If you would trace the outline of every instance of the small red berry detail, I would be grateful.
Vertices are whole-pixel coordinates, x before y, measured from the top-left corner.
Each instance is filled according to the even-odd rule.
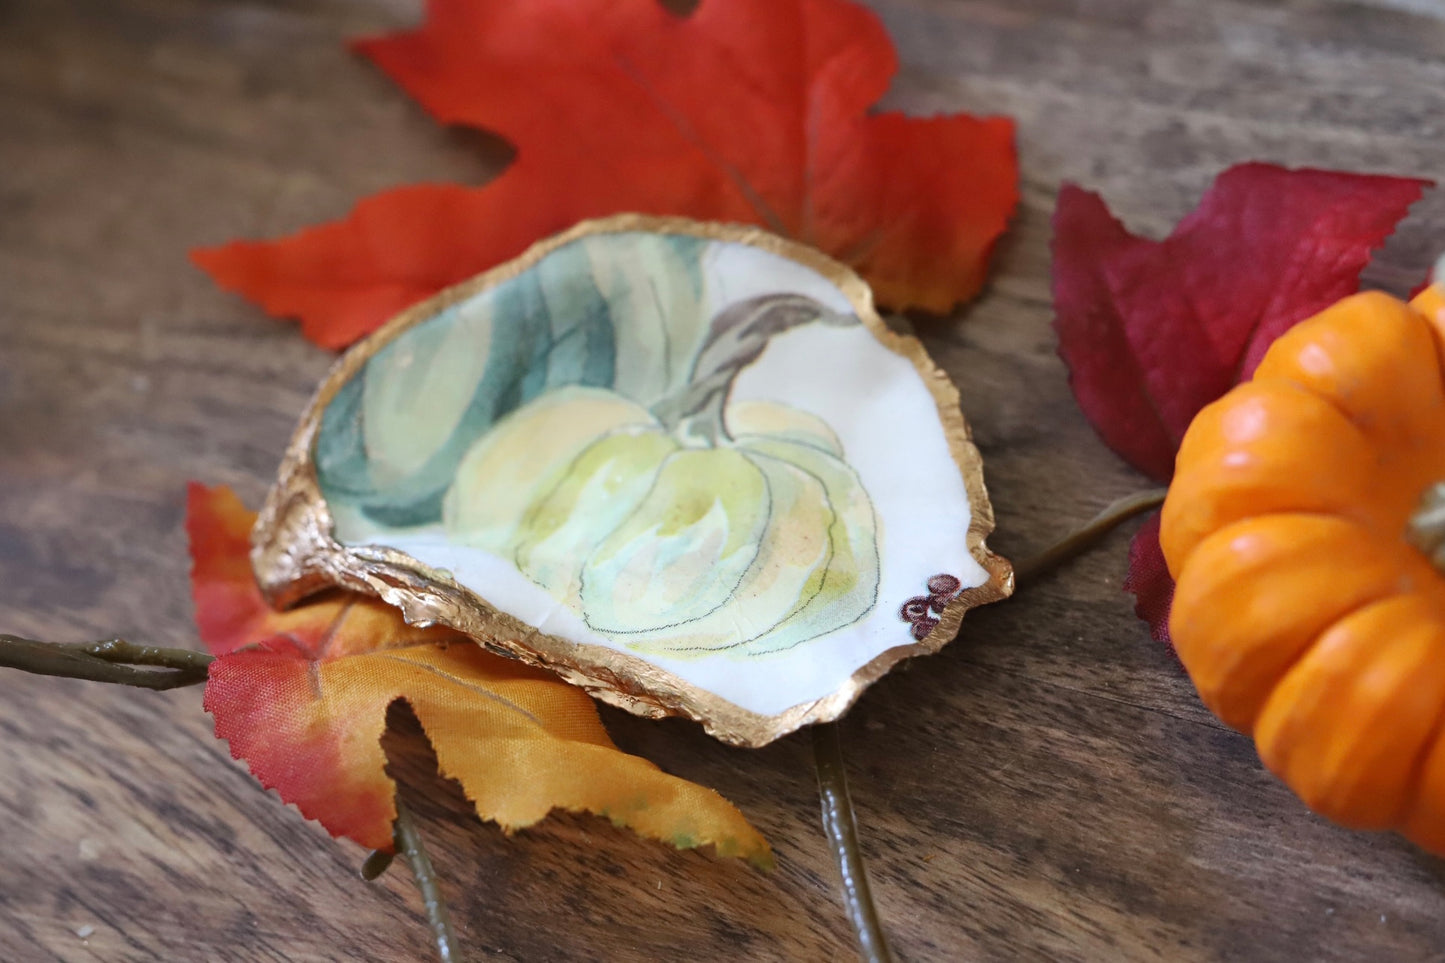
[[[927,597],[920,596],[911,598],[904,603],[900,610],[900,616],[904,621],[913,622],[928,615],[931,599]]]
[[[948,574],[939,574],[928,579],[927,586],[931,595],[942,596],[950,599],[959,593],[962,586],[960,579]]]
[[[939,619],[933,616],[941,615],[948,603],[960,593],[963,584],[958,578],[942,572],[928,579],[927,584],[929,595],[910,598],[901,606],[899,613],[902,620],[912,624],[912,637],[921,641],[937,626]]]
[[[938,624],[938,620],[930,617],[924,617],[913,622],[912,633],[915,639],[922,641]]]

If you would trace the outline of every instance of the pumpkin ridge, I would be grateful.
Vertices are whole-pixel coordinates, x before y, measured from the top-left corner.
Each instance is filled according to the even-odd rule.
[[[1366,449],[1380,456],[1389,448],[1389,442],[1379,437],[1377,430],[1361,422],[1341,401],[1335,392],[1320,391],[1292,378],[1281,376],[1269,376],[1251,383],[1276,384],[1289,384],[1307,396],[1322,402],[1338,413],[1363,439]],[[1397,538],[1404,538],[1408,528],[1408,521],[1404,529],[1389,525],[1367,508],[1351,506],[1340,512],[1339,516],[1359,523],[1376,536],[1392,541]],[[1445,372],[1442,372],[1441,397],[1445,401]],[[1321,512],[1302,511],[1298,514],[1325,514]]]
[[[1308,639],[1300,647],[1283,667],[1269,688],[1269,693],[1262,704],[1254,713],[1254,717],[1249,726],[1248,733],[1253,739],[1257,731],[1259,720],[1273,695],[1280,685],[1319,644],[1322,638],[1337,624],[1364,610],[1402,596],[1409,593],[1396,593],[1386,592],[1376,596],[1370,597],[1356,605],[1345,610]]]
[[[1254,384],[1268,387],[1288,385],[1293,389],[1323,402],[1340,414],[1342,418],[1374,447],[1379,447],[1375,443],[1376,439],[1372,431],[1344,406],[1333,392],[1323,392],[1292,377],[1284,375],[1264,375],[1240,384]]]
[[[644,426],[628,426],[614,429],[606,432],[589,443],[550,477],[542,480],[546,488],[539,486],[537,494],[533,496],[527,508],[520,517],[518,525],[519,530],[532,527],[543,508],[558,491],[566,480],[578,467],[580,463],[602,443],[620,435],[635,436],[654,429]],[[521,560],[513,558],[519,566]]]
[[[737,581],[731,585],[721,600],[710,609],[673,623],[632,630],[617,630],[600,628],[593,624],[591,615],[583,610],[583,620],[592,629],[610,636],[626,636],[639,635],[682,626],[713,614],[737,598],[737,591],[763,551],[763,541],[760,537],[755,542],[747,563],[740,568]],[[703,450],[683,448],[666,456],[660,464],[647,493],[624,519],[595,546],[580,565],[578,577],[579,597],[585,592],[589,571],[602,545],[631,522],[648,504],[649,498],[660,483],[668,463],[681,454]],[[761,516],[770,520],[773,507],[772,489],[766,474],[759,470],[762,492],[762,501],[766,506]],[[728,449],[706,449],[710,451],[720,451]],[[718,500],[715,494],[713,505]]]
[[[1261,759],[1272,773],[1293,787],[1311,809],[1358,829],[1397,829],[1405,818],[1411,785],[1437,737],[1444,710],[1441,681],[1437,676],[1413,720],[1427,719],[1424,729],[1411,727],[1410,705],[1416,693],[1399,691],[1407,667],[1418,674],[1422,658],[1433,668],[1442,638],[1439,624],[1419,624],[1419,616],[1433,608],[1429,598],[1417,590],[1389,594],[1342,616],[1324,630],[1296,665],[1283,675],[1267,699],[1254,734]],[[1388,744],[1366,735],[1379,731],[1398,732],[1415,744],[1407,766],[1401,769]],[[1390,788],[1388,795],[1368,790]],[[1380,688],[1381,676],[1389,688]],[[1405,722],[1404,730],[1391,728]]]
[[[515,556],[515,547],[508,549],[522,527],[534,523],[541,508],[598,442],[619,433],[633,435],[652,426],[644,409],[614,392],[590,387],[569,385],[548,393],[498,419],[491,430],[460,458],[453,480],[442,497],[440,522],[449,533],[504,557]],[[475,498],[479,480],[485,484],[486,499]],[[517,489],[528,481],[532,483],[523,495]]]
[[[806,600],[802,600],[765,631],[748,639],[717,647],[691,646],[677,646],[673,651],[684,652],[705,651],[724,652],[745,647],[770,633],[805,609],[822,594],[832,570],[831,565],[836,553],[832,536],[833,526],[838,522],[838,514],[827,494],[827,487],[821,477],[801,466],[747,447],[741,439],[737,439],[740,448],[749,459],[764,458],[777,462],[787,468],[804,474],[818,482],[825,495],[829,519],[825,529],[827,542],[826,555],[820,564],[823,574],[817,586]],[[841,628],[858,620],[861,616],[835,628]],[[767,651],[784,651],[793,645]],[[794,646],[807,640],[800,639]],[[795,442],[805,446],[807,442]]]
[[[1285,517],[1311,518],[1345,522],[1358,528],[1368,537],[1374,539],[1378,537],[1376,531],[1362,524],[1354,517],[1322,511],[1281,509],[1269,511],[1232,520],[1212,531],[1188,550],[1181,559],[1177,575],[1171,570],[1171,575],[1178,581],[1183,579],[1190,560],[1197,552],[1200,544],[1217,533],[1244,524],[1270,518]]]
[[[817,586],[806,600],[801,600],[763,633],[748,641],[753,641],[772,631],[809,606],[823,592],[836,551],[832,535],[834,526],[838,523],[839,515],[833,504],[824,480],[815,473],[800,466],[741,444],[739,448],[749,460],[756,464],[759,458],[776,463],[786,470],[794,471],[806,476],[818,484],[823,493],[827,516],[824,534],[826,545],[824,557],[815,568],[815,572],[820,566],[822,574]],[[736,646],[725,646],[730,649]]]
[[[759,432],[750,432],[732,435],[732,442],[739,447],[747,448],[751,453],[757,450],[751,447],[751,443],[760,440],[799,445],[836,459],[839,455],[834,451],[830,450],[818,442],[791,437],[775,437]]]
[[[593,443],[566,468],[522,521],[511,548],[515,568],[558,598],[575,601],[580,591],[579,562],[594,552],[611,528],[595,531],[593,525],[604,512],[614,526],[630,515],[656,484],[656,476],[663,461],[677,450],[674,440],[657,430],[609,434]],[[627,467],[639,470],[628,476]]]
[[[1323,395],[1288,377],[1275,377],[1246,382],[1200,411],[1179,451],[1179,467],[1163,507],[1162,548],[1171,573],[1178,577],[1185,556],[1211,533],[1227,525],[1260,515],[1349,513],[1354,517],[1364,479],[1351,477],[1379,447],[1373,438]],[[1349,463],[1355,471],[1332,473],[1328,485],[1302,485],[1295,473],[1285,474],[1282,461],[1300,452],[1267,443],[1272,434],[1303,425],[1309,427],[1309,446],[1349,444],[1361,458]],[[1246,456],[1248,461],[1237,465],[1227,464],[1234,456]]]
[[[1445,706],[1442,706],[1431,732],[1423,741],[1411,765],[1402,795],[1404,802],[1398,810],[1395,828],[1414,840],[1415,834],[1410,828],[1422,801],[1422,795],[1426,788],[1425,779],[1428,763],[1434,752],[1438,750],[1445,735]]]
[[[1216,530],[1216,532],[1249,522],[1278,517],[1294,517],[1312,519],[1321,519],[1341,522],[1352,526],[1368,539],[1392,546],[1394,541],[1378,529],[1365,524],[1357,517],[1324,511],[1279,509],[1234,520]],[[1185,564],[1194,553],[1192,549],[1185,558]],[[1401,546],[1407,546],[1407,543],[1401,542]]]
[[[1253,381],[1290,381],[1333,406],[1358,427],[1373,449],[1387,455],[1402,442],[1411,442],[1410,428],[1418,435],[1432,415],[1430,405],[1445,410],[1445,350],[1439,330],[1414,303],[1406,304],[1379,291],[1365,291],[1345,298],[1281,335],[1260,363]],[[1398,384],[1391,382],[1385,396],[1370,397],[1373,389],[1379,389],[1378,379],[1387,378],[1403,358],[1414,364],[1416,352],[1428,351],[1431,360],[1418,363],[1429,366],[1429,376],[1417,384],[1404,386],[1409,402],[1399,396]],[[1380,421],[1381,405],[1387,410],[1392,404],[1418,418],[1401,435],[1402,427],[1387,416]],[[1313,370],[1304,356],[1309,347],[1322,351],[1329,360],[1328,371]],[[1361,353],[1358,339],[1374,337],[1388,347],[1384,354],[1377,345]],[[1423,494],[1423,490],[1410,493],[1412,502]],[[1445,480],[1445,463],[1441,464],[1439,480]],[[1421,387],[1429,398],[1415,396]]]
[[[638,650],[677,655],[687,653],[714,653],[736,650],[753,655],[762,655],[784,650],[793,646],[759,647],[758,643],[796,618],[822,591],[824,577],[836,557],[834,529],[839,520],[825,481],[816,474],[784,458],[733,446],[737,453],[756,467],[766,477],[780,471],[787,477],[795,477],[816,489],[815,507],[821,510],[810,529],[819,536],[819,553],[806,568],[784,564],[781,569],[770,573],[771,539],[760,540],[758,552],[745,571],[736,588],[725,604],[748,598],[746,592],[755,589],[766,599],[779,585],[784,585],[801,573],[797,596],[789,601],[786,593],[772,601],[786,604],[787,608],[779,610],[770,604],[768,615],[746,627],[735,618],[734,623],[739,640],[720,646],[709,636],[717,630],[706,626],[707,619],[723,607],[667,625],[628,632],[608,631],[618,637],[639,636],[638,641],[627,643]],[[682,639],[656,639],[655,635],[668,629],[683,629]],[[824,632],[813,634],[798,642],[812,639],[857,620],[856,616],[846,623],[834,624]],[[688,644],[688,632],[701,634],[690,640],[698,644]],[[791,568],[795,576],[786,574]]]
[[[1377,594],[1363,592],[1361,600],[1342,609],[1316,631],[1308,634],[1280,664],[1262,688],[1264,692],[1247,719],[1231,720],[1217,707],[1218,699],[1213,687],[1202,683],[1196,673],[1196,665],[1218,665],[1222,660],[1204,658],[1201,653],[1225,650],[1234,657],[1226,661],[1230,668],[1220,676],[1229,681],[1220,692],[1239,688],[1238,666],[1246,663],[1245,656],[1254,651],[1214,639],[1204,650],[1194,650],[1186,640],[1193,632],[1179,632],[1176,619],[1189,610],[1189,606],[1181,606],[1179,601],[1193,602],[1188,594],[1177,591],[1169,629],[1176,639],[1176,650],[1191,680],[1210,710],[1232,727],[1253,736],[1265,706],[1282,681],[1319,642],[1322,636],[1337,623],[1369,606],[1393,597],[1410,593],[1387,586]],[[1397,548],[1408,549],[1403,543],[1397,546],[1352,518],[1323,512],[1275,512],[1238,520],[1221,527],[1208,535],[1184,559],[1178,581],[1180,587],[1196,580],[1190,579],[1190,563],[1199,561],[1200,547],[1218,540],[1226,542],[1242,533],[1235,531],[1268,519],[1298,518],[1325,521],[1352,529],[1360,542],[1373,542],[1384,548],[1383,561]],[[1232,559],[1234,566],[1245,564]]]
[[[829,594],[831,585],[846,573],[853,583],[844,583],[842,595],[826,598],[822,603],[836,620],[824,635],[862,620],[877,605],[881,534],[875,507],[854,468],[837,452],[824,451],[802,438],[790,435],[753,434],[745,444],[749,457],[756,455],[782,463],[790,470],[802,473],[821,485],[832,520],[826,531],[830,556],[818,588],[807,605],[798,605],[770,631],[787,634],[818,597]],[[817,636],[813,634],[780,645],[776,635],[764,648],[755,638],[746,644],[751,654],[770,654],[787,651]],[[830,469],[845,481],[840,485],[830,482],[824,473],[797,459],[803,453],[818,465]],[[866,518],[856,517],[847,510],[850,502],[859,500],[866,511]],[[854,586],[868,586],[867,596],[860,608]],[[839,569],[840,552],[847,569]],[[739,645],[728,645],[726,649],[739,649]]]

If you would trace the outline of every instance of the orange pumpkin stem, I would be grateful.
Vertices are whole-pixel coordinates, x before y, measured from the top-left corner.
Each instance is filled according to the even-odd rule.
[[[1423,493],[1419,506],[1407,524],[1406,537],[1409,542],[1424,553],[1436,569],[1445,574],[1445,480],[1434,484]],[[1412,300],[1411,305],[1438,326],[1445,324],[1445,255],[1441,255],[1432,272],[1432,282]]]
[[[1426,490],[1421,499],[1420,505],[1407,523],[1406,537],[1409,542],[1424,553],[1436,569],[1445,572],[1445,481],[1436,483]]]
[[[1431,273],[1431,283],[1410,301],[1411,307],[1423,314],[1434,324],[1438,326],[1445,325],[1445,254],[1436,261]]]

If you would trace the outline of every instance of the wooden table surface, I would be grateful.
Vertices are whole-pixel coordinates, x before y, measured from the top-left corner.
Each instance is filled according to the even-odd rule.
[[[186,249],[239,236],[271,236],[341,214],[367,192],[418,180],[484,181],[504,156],[484,138],[441,130],[379,73],[343,50],[342,37],[412,23],[418,0],[0,0],[0,630],[64,641],[121,634],[166,645],[194,645],[182,519],[185,481],[229,484],[258,503],[297,415],[331,358],[210,283],[186,262]],[[1347,833],[1312,816],[1260,766],[1250,743],[1205,712],[1170,654],[1151,642],[1121,589],[1128,533],[1118,533],[1093,554],[1008,602],[970,614],[956,643],[878,684],[843,723],[855,796],[880,909],[902,960],[1425,960],[1445,956],[1445,864],[1393,837]],[[984,456],[999,523],[993,547],[1020,558],[1145,482],[1101,445],[1071,400],[1050,327],[1047,220],[1061,179],[1101,190],[1132,228],[1163,234],[1225,165],[1249,159],[1426,176],[1445,173],[1445,3],[1438,0],[878,0],[903,64],[887,104],[912,112],[1003,112],[1018,119],[1024,200],[987,294],[956,318],[918,325],[928,347],[957,380]],[[399,868],[371,886],[355,877],[361,856],[264,792],[213,737],[196,688],[158,694],[5,672],[0,684],[0,960],[430,960],[432,950],[408,872]],[[456,788],[438,781],[414,735],[394,741],[463,939],[478,960],[850,960],[854,953],[819,822],[808,738],[795,736],[758,752],[726,748],[685,722],[648,723],[605,710],[618,743],[732,798],[776,846],[780,865],[772,874],[643,841],[598,819],[562,816],[510,838],[474,820]],[[1422,202],[1366,275],[1374,285],[1405,291],[1445,245],[1445,195]]]

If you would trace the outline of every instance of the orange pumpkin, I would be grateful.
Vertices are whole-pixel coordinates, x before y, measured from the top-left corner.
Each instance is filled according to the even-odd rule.
[[[1199,413],[1182,442],[1162,518],[1161,543],[1177,587],[1169,626],[1176,649],[1207,706],[1226,723],[1254,736],[1262,760],[1314,810],[1349,827],[1399,830],[1425,848],[1445,854],[1445,524],[1445,296],[1434,286],[1409,305],[1380,293],[1355,294],[1295,327],[1275,342],[1251,379]]]

